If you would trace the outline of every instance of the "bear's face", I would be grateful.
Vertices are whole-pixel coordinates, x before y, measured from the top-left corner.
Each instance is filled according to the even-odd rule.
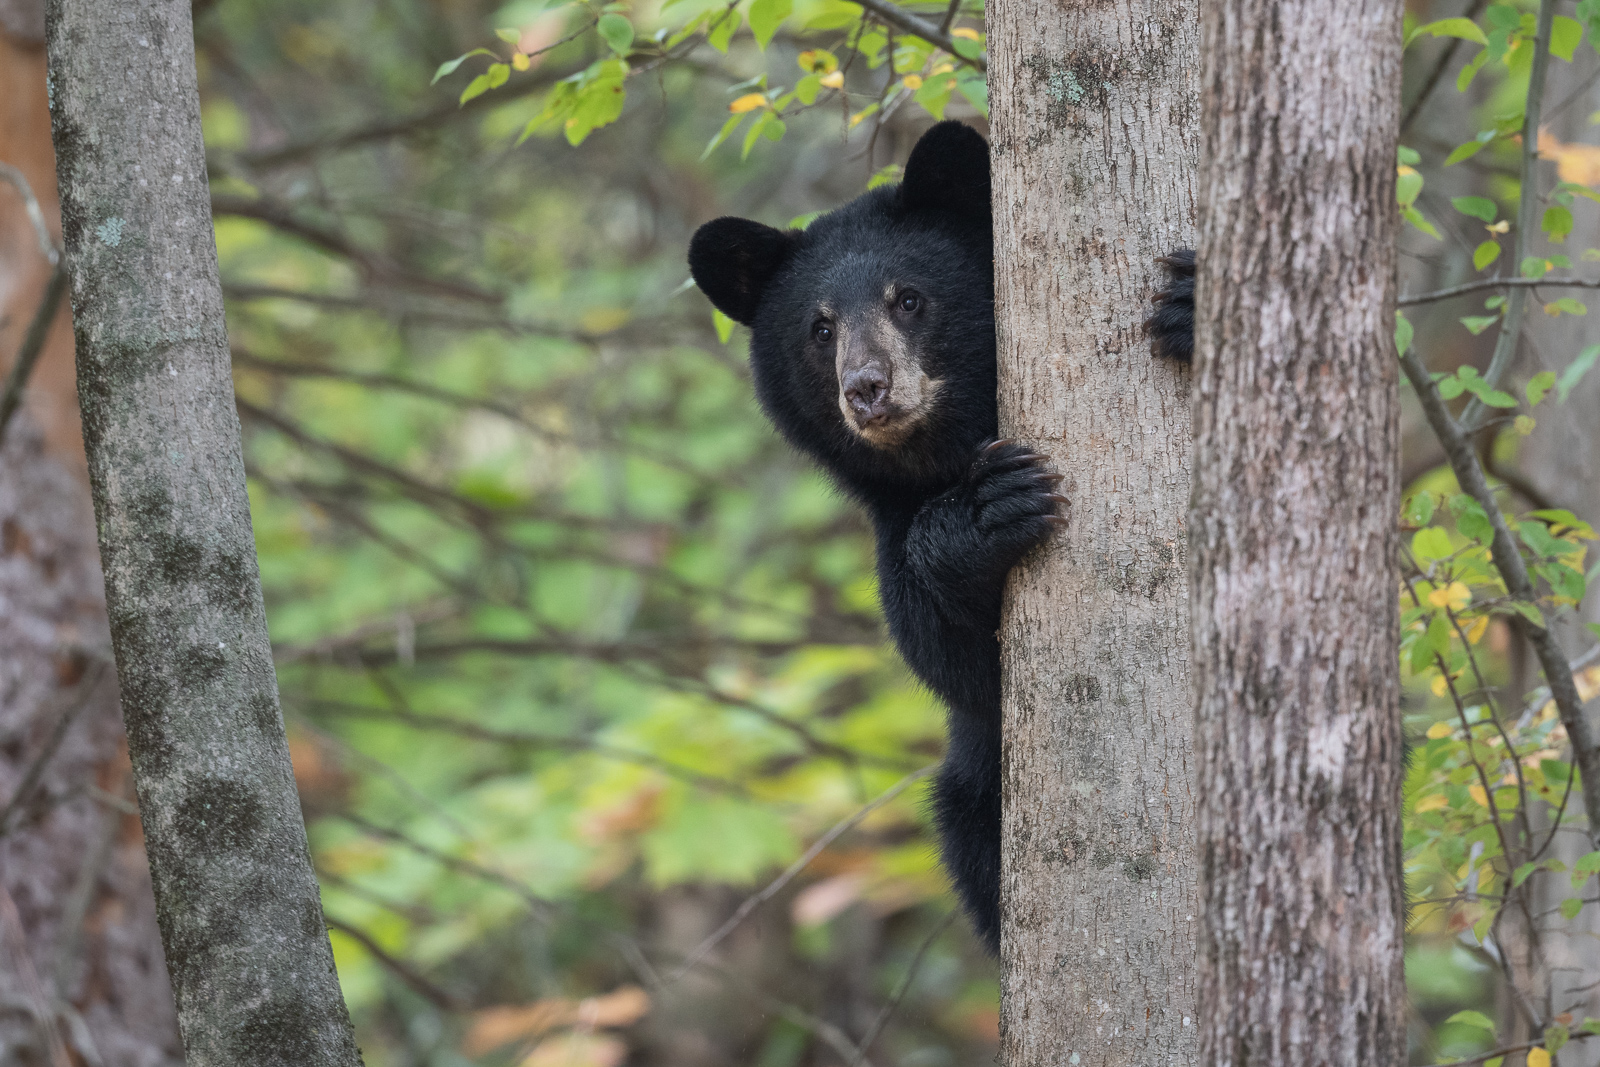
[[[994,431],[994,351],[987,145],[974,131],[957,123],[942,123],[923,137],[913,151],[902,185],[877,189],[814,221],[807,230],[782,232],[744,219],[722,218],[699,229],[690,248],[690,263],[696,282],[722,312],[752,328],[751,359],[757,394],[770,417],[789,440],[852,481],[909,478],[920,481],[948,476],[969,460],[972,447]]]

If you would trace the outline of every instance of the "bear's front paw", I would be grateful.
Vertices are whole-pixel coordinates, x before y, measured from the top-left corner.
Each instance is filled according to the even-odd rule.
[[[1064,476],[1043,469],[1044,458],[1015,441],[1001,439],[988,442],[980,448],[967,476],[966,487],[973,510],[973,522],[977,531],[993,541],[1007,569],[1016,557],[1044,539],[1052,529],[1066,526],[1067,520],[1057,513],[1058,507],[1071,502],[1054,490]]]
[[[1156,308],[1144,324],[1145,333],[1150,336],[1155,354],[1188,363],[1192,358],[1194,329],[1194,296],[1195,252],[1190,249],[1180,249],[1158,260],[1172,275],[1171,283],[1152,298]]]

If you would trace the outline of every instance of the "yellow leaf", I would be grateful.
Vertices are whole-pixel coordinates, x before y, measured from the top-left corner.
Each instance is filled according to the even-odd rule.
[[[956,27],[949,32],[952,37],[964,38],[975,41],[980,40],[980,35],[976,30],[966,27]]]
[[[523,53],[519,52],[512,57],[511,64],[516,71],[525,71],[529,69],[531,64],[529,56]]]
[[[903,83],[906,88],[914,91],[921,88],[923,82],[922,76],[914,74],[908,74],[903,79]]]
[[[1486,230],[1492,233],[1499,234],[1503,234],[1509,232],[1510,226],[1509,220],[1501,220],[1493,224],[1485,226]]]
[[[1547,131],[1541,130],[1538,140],[1538,150],[1540,158],[1556,160],[1558,177],[1563,181],[1589,186],[1600,184],[1600,146],[1571,143],[1564,143]]]
[[[936,65],[930,73],[935,76],[951,72],[954,70],[954,64],[948,61]]]
[[[813,49],[802,51],[797,58],[797,62],[800,68],[806,72],[824,74],[834,72],[838,67],[838,61],[832,52],[825,50]]]
[[[1446,607],[1453,611],[1460,611],[1471,603],[1472,597],[1470,588],[1462,582],[1456,581],[1444,588],[1433,590],[1428,596],[1428,603],[1434,607]]]
[[[1448,799],[1442,794],[1433,794],[1417,802],[1414,807],[1414,811],[1418,813],[1442,809],[1448,807]]]
[[[1488,799],[1487,794],[1484,788],[1481,784],[1474,784],[1468,787],[1469,796],[1479,805],[1486,808],[1488,807]]]
[[[1544,1048],[1535,1048],[1528,1051],[1526,1059],[1527,1067],[1551,1067],[1551,1054]]]
[[[729,111],[735,114],[740,114],[768,106],[766,95],[759,93],[749,93],[738,98],[729,104]]]
[[[1399,176],[1405,176],[1417,174],[1418,172],[1411,166],[1402,164],[1397,167],[1397,172]]]
[[[1431,684],[1431,690],[1435,696],[1443,696],[1447,693],[1449,688],[1448,681],[1443,675],[1435,676]],[[1444,725],[1445,729],[1443,736],[1448,734],[1451,731],[1447,724],[1441,723],[1430,729],[1429,737],[1433,736],[1432,730]]]
[[[1426,736],[1430,739],[1439,739],[1451,736],[1453,734],[1454,728],[1452,724],[1446,721],[1442,721],[1434,724],[1426,731]]]
[[[836,70],[825,75],[819,79],[819,84],[825,88],[838,89],[842,88],[844,84],[844,72]]]
[[[1470,644],[1477,644],[1483,636],[1487,629],[1490,620],[1488,615],[1482,615],[1467,628],[1467,637]]]

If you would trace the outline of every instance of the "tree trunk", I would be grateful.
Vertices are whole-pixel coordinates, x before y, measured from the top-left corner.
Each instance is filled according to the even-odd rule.
[[[48,333],[21,407],[0,439],[0,812],[0,957],[0,1065],[36,1067],[63,1053],[101,1067],[164,1067],[181,1063],[181,1048],[160,946],[148,869],[135,816],[126,813],[131,794],[116,688],[107,663],[110,647],[73,384],[70,317],[63,302]],[[42,2],[0,2],[0,160],[19,169],[32,188],[47,226],[56,227],[55,174],[46,96]],[[8,375],[52,274],[19,195],[8,187],[0,191],[0,379]]]
[[[1194,410],[1196,437],[1191,569],[1203,920],[1199,1011],[1202,1065],[1396,1065],[1405,1055],[1400,794],[1403,769],[1398,703],[1397,616],[1398,416],[1394,330],[1395,184],[1400,62],[1401,0],[1358,0],[1337,6],[1309,0],[1218,0],[1204,9],[1201,228]]]
[[[45,12],[63,232],[71,270],[79,390],[115,659],[165,951],[189,1067],[356,1064],[359,1060],[333,966],[285,743],[255,558],[208,197],[188,0],[50,0]]]
[[[1156,258],[1193,242],[1199,50],[1194,6],[1132,0],[1089,8],[1010,0],[989,12],[1001,431],[1049,454],[1072,504],[1058,542],[1014,571],[1002,628],[1004,744],[1002,1061],[1011,1065],[1185,1064],[1192,1061],[1196,898],[1185,579],[1189,438],[1188,373],[1182,366],[1153,356],[1141,324],[1164,277]]]

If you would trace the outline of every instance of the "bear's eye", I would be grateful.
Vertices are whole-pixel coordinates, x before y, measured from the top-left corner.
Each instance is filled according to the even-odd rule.
[[[833,331],[829,323],[822,321],[815,323],[812,329],[812,336],[815,341],[820,344],[826,344],[832,341],[833,337]]]
[[[908,314],[916,312],[921,307],[921,299],[918,293],[912,292],[906,292],[900,296],[897,305],[900,311]]]

